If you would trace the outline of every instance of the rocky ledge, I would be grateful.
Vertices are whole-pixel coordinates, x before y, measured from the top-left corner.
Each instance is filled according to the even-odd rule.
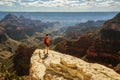
[[[35,79],[38,80],[120,80],[120,75],[118,74],[113,70],[102,65],[95,63],[89,63],[82,60],[78,58],[68,55],[57,52],[50,50],[49,49],[49,54],[47,58],[44,58],[43,50],[39,49],[36,49],[31,58],[30,67],[30,76]]]

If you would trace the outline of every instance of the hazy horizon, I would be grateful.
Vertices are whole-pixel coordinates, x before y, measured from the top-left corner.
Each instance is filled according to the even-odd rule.
[[[44,22],[59,22],[63,25],[71,26],[77,24],[84,22],[87,22],[89,20],[95,21],[100,20],[107,20],[114,17],[118,12],[0,12],[0,19],[4,18],[7,14],[13,14],[19,17],[21,15],[22,15],[26,18],[27,18],[35,20],[40,20]]]

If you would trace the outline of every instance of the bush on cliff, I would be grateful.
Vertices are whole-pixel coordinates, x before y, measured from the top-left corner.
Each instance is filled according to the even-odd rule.
[[[30,63],[30,59],[32,55],[32,54],[37,47],[38,46],[33,46],[25,43],[21,43],[18,47],[17,51],[16,49],[16,54],[14,58],[14,67],[16,71],[16,74],[20,76],[27,75],[29,74]]]

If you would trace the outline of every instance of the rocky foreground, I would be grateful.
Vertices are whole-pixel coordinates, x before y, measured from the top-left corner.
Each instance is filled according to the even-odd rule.
[[[102,65],[95,63],[89,63],[82,60],[78,58],[68,55],[67,55],[57,52],[50,50],[49,53],[48,57],[44,59],[44,57],[43,50],[39,49],[36,49],[31,58],[30,77],[31,75],[31,77],[37,80],[120,80],[120,75],[118,74],[113,70]]]

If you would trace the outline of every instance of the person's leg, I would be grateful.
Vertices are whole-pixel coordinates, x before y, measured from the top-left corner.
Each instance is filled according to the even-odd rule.
[[[46,45],[44,48],[44,55],[46,51]]]
[[[44,51],[45,54],[47,54],[49,49],[49,47],[47,46],[45,46]]]
[[[44,58],[47,58],[48,56],[48,46],[45,47],[45,51],[44,56],[45,54]]]
[[[44,48],[44,54],[48,53],[47,52],[47,45],[45,43]]]
[[[48,54],[49,47],[47,45],[46,47],[46,51],[47,53],[45,54]]]

